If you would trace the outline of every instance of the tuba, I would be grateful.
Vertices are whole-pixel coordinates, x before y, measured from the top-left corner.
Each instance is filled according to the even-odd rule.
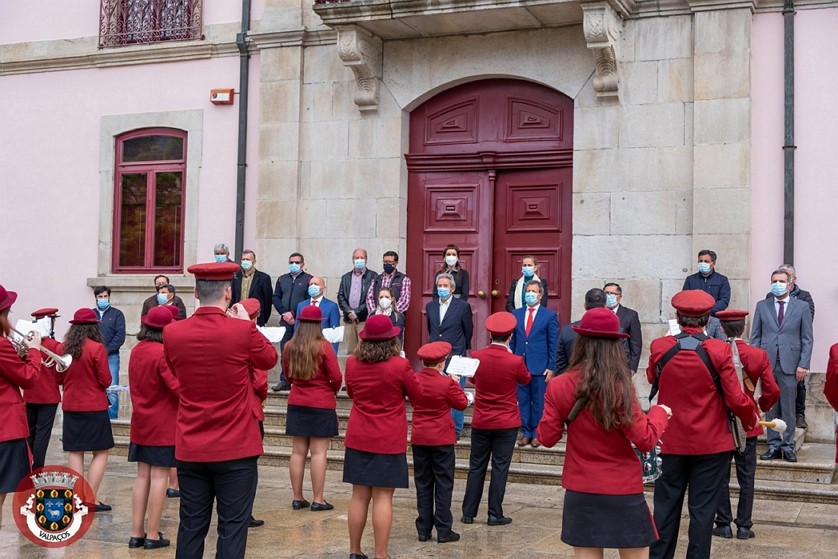
[[[55,367],[57,373],[64,373],[71,364],[73,359],[71,355],[67,354],[60,356],[40,345],[36,348],[48,357],[42,364],[47,367]],[[25,335],[13,327],[12,331],[22,339],[18,340],[13,337],[9,338],[14,347],[21,359],[25,359],[28,349],[22,340],[26,339],[31,340],[32,338],[29,334]]]

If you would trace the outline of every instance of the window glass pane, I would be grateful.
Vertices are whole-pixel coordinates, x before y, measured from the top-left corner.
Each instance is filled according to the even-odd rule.
[[[146,174],[123,174],[121,182],[121,210],[119,249],[119,266],[144,266],[145,243],[146,237],[146,207],[147,185]]]
[[[182,221],[181,223],[183,193],[182,172],[161,172],[156,175],[156,195],[154,233],[154,259],[153,266],[178,266],[181,262],[181,237]]]
[[[123,162],[161,161],[170,160],[183,160],[183,139],[178,137],[159,135],[152,135],[126,140],[123,145]]]

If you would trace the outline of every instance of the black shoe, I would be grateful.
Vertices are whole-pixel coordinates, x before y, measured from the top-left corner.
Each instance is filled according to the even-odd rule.
[[[254,528],[259,527],[265,524],[264,520],[255,519],[251,514],[248,524],[249,529],[250,528]]]
[[[300,510],[306,508],[308,508],[312,505],[307,500],[303,499],[301,500],[293,500],[292,503],[292,509],[295,510]]]
[[[460,534],[452,531],[445,537],[438,537],[437,542],[439,543],[443,543],[456,542],[460,540]]]
[[[143,547],[146,540],[145,534],[143,537],[131,537],[128,543],[128,547],[134,549]]]
[[[426,542],[430,540],[432,535],[428,534],[419,534],[417,538],[418,542]]]
[[[333,510],[334,506],[325,501],[322,503],[312,502],[310,506],[310,511],[324,511]]]
[[[361,553],[350,553],[349,558],[350,559],[368,559],[368,558],[365,554]]]
[[[780,458],[780,450],[777,448],[769,448],[766,452],[760,455],[760,460],[772,460]]]
[[[281,382],[271,387],[271,391],[277,392],[290,391],[291,387],[290,383],[285,382]]]
[[[99,502],[97,502],[94,508],[95,512],[104,512],[111,511],[112,507],[109,505]]]
[[[466,524],[473,524],[474,520],[473,517],[463,516],[461,518],[461,523]]]
[[[782,451],[782,456],[784,460],[788,462],[793,463],[797,462],[798,460],[793,449],[787,448]]]
[[[722,538],[731,539],[733,536],[731,528],[729,525],[718,525],[713,528],[712,533],[713,536],[722,537]]]
[[[490,526],[498,526],[507,525],[512,523],[512,518],[508,517],[496,517],[492,515],[489,515],[487,523]]]
[[[180,493],[178,489],[171,488],[167,488],[166,493],[167,498],[178,498],[180,497]]]
[[[146,551],[147,550],[162,548],[170,546],[170,540],[163,538],[162,532],[158,532],[158,540],[153,540],[146,538],[143,547]]]
[[[736,535],[737,539],[745,540],[750,539],[755,537],[754,531],[748,528],[738,527]]]
[[[804,429],[808,429],[808,424],[804,415],[800,414],[796,416],[796,427],[799,428]]]

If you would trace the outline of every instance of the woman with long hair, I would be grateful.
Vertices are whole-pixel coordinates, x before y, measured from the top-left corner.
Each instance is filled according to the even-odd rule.
[[[452,295],[456,298],[460,298],[464,301],[467,301],[469,296],[469,274],[467,270],[462,267],[460,260],[460,250],[455,244],[448,244],[442,252],[443,263],[436,275],[443,273],[451,274],[455,280],[455,288]],[[433,299],[439,299],[438,294],[433,289]]]
[[[9,312],[17,297],[17,293],[8,291],[0,284],[0,415],[3,419],[0,423],[0,526],[2,526],[2,512],[6,494],[15,492],[19,482],[32,470],[27,445],[28,428],[26,410],[20,390],[33,387],[39,379],[41,363],[41,354],[39,350],[40,336],[36,333],[23,341],[27,349],[23,360],[8,337],[11,332],[11,325],[8,319]]]
[[[618,548],[621,559],[649,558],[649,544],[657,540],[657,531],[644,497],[641,466],[632,444],[641,452],[647,452],[655,446],[666,426],[672,410],[662,405],[653,406],[647,415],[640,410],[621,340],[628,336],[621,332],[618,317],[605,307],[588,310],[574,330],[578,334],[568,371],[549,382],[546,395],[544,414],[537,430],[538,438],[544,446],[552,447],[559,441],[567,428],[568,436],[562,482],[565,492],[561,540],[574,547],[574,557],[582,559],[602,559],[604,548]]]
[[[531,280],[540,281],[542,287],[541,294],[541,305],[546,306],[548,299],[548,284],[547,280],[539,276],[539,266],[536,257],[532,255],[527,255],[522,258],[521,276],[513,280],[510,287],[505,308],[506,312],[512,312],[516,309],[526,306],[525,296],[526,294],[526,286]]]
[[[170,540],[164,538],[159,529],[164,503],[167,496],[169,470],[176,465],[174,449],[175,437],[173,426],[177,417],[179,383],[170,370],[163,354],[163,328],[173,321],[172,313],[161,305],[151,309],[141,320],[142,325],[137,336],[139,343],[132,349],[128,371],[132,409],[128,462],[137,462],[137,477],[134,484],[132,501],[133,513],[132,532],[129,542],[129,548],[155,549],[170,546]],[[145,527],[146,513],[148,518],[147,531]]]
[[[404,315],[397,310],[395,306],[396,300],[394,299],[392,290],[388,287],[381,287],[379,291],[378,298],[374,314],[387,316],[390,320],[392,325],[400,331],[397,337],[400,347],[403,347],[403,335],[405,323]]]
[[[327,465],[327,453],[331,438],[338,434],[338,422],[336,412],[336,393],[340,390],[342,377],[335,353],[331,345],[324,337],[322,331],[323,316],[320,307],[310,304],[297,316],[298,326],[282,353],[283,367],[291,384],[287,408],[286,435],[292,435],[293,446],[289,466],[289,470],[293,493],[292,508],[296,510],[309,507],[311,511],[325,511],[334,508],[323,498]],[[311,455],[310,470],[313,498],[311,504],[302,496],[306,457],[310,450]]]
[[[348,527],[350,542],[350,559],[367,559],[361,550],[361,542],[371,500],[373,504],[373,526],[376,558],[385,559],[390,558],[387,551],[392,524],[392,501],[395,488],[408,488],[407,445],[407,426],[405,394],[413,401],[422,398],[422,390],[408,361],[399,356],[401,346],[398,340],[399,328],[392,325],[389,318],[383,315],[375,315],[367,319],[354,355],[348,356],[345,374],[347,393],[353,401],[346,433],[343,481],[353,486],[348,513]]]
[[[62,438],[64,451],[69,453],[67,466],[80,474],[84,474],[84,453],[91,451],[93,455],[86,478],[95,496],[103,479],[108,459],[108,450],[115,446],[108,411],[109,403],[106,391],[111,383],[107,352],[103,345],[95,310],[83,308],[76,311],[59,353],[72,355],[72,363],[65,372],[58,375],[59,382],[64,385],[63,402],[63,429]],[[111,507],[97,500],[94,507],[97,512],[110,511]]]

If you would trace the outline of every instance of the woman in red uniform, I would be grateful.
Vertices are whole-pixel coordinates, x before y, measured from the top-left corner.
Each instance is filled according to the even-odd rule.
[[[602,558],[604,548],[618,548],[622,559],[648,558],[650,544],[657,539],[657,533],[643,494],[641,466],[631,443],[641,451],[648,452],[657,442],[672,411],[663,405],[653,406],[647,415],[641,411],[627,365],[621,339],[627,337],[620,329],[619,318],[605,307],[587,311],[574,331],[579,335],[575,343],[569,370],[548,383],[543,417],[537,430],[538,439],[547,447],[553,447],[561,438],[569,420],[573,426],[568,431],[566,456],[562,474],[562,486],[566,489],[561,540],[574,547],[574,556],[578,558]],[[578,400],[580,408],[575,418],[567,419]]]
[[[282,355],[283,367],[291,384],[287,413],[286,434],[293,437],[293,446],[289,469],[293,493],[292,508],[296,510],[309,507],[311,511],[331,510],[333,506],[325,501],[324,490],[327,462],[326,454],[330,444],[330,439],[338,434],[335,394],[340,390],[342,377],[335,353],[322,333],[323,316],[320,307],[309,305],[297,316],[298,326],[292,338],[286,345]],[[310,503],[302,496],[306,457],[311,452],[310,474],[314,501]]]
[[[90,451],[93,455],[86,478],[95,496],[103,478],[108,459],[108,450],[115,446],[108,414],[109,404],[106,391],[111,383],[111,375],[108,365],[107,353],[99,329],[96,314],[92,309],[83,308],[76,311],[59,353],[72,355],[73,361],[69,368],[57,377],[64,386],[63,403],[63,450],[69,453],[67,466],[82,475],[84,471],[84,453]],[[95,507],[96,512],[110,511],[111,507],[97,500]]]
[[[24,391],[23,399],[26,404],[26,410],[29,428],[28,442],[33,456],[32,468],[37,469],[44,465],[56,413],[61,397],[56,375],[55,365],[48,367],[42,363],[39,379],[35,386]],[[49,317],[50,321],[50,337],[42,338],[41,343],[42,347],[56,353],[60,344],[54,339],[54,325],[58,310],[54,308],[45,308],[34,311],[31,315],[37,319]]]
[[[142,325],[137,336],[139,343],[132,349],[128,371],[132,410],[128,462],[138,462],[137,475],[134,485],[132,502],[133,512],[132,534],[129,540],[129,548],[155,549],[168,546],[170,541],[164,538],[159,529],[168,483],[169,469],[176,465],[174,453],[175,434],[173,429],[178,409],[178,382],[169,369],[163,354],[163,328],[173,321],[173,316],[166,308],[159,306],[151,309],[141,320]],[[145,525],[146,512],[148,516],[147,531]],[[159,536],[152,540],[147,534]]]
[[[347,393],[353,401],[347,429],[343,481],[354,485],[348,512],[348,526],[350,541],[350,559],[368,559],[361,551],[361,541],[371,499],[373,503],[373,524],[376,558],[389,559],[387,550],[392,524],[392,500],[395,488],[408,488],[407,445],[407,427],[405,394],[413,401],[422,397],[422,390],[407,360],[400,357],[399,328],[392,325],[390,318],[384,315],[375,315],[368,318],[363,331],[359,333],[360,342],[354,354],[348,357],[345,374]]]
[[[28,432],[26,412],[20,389],[30,388],[35,385],[40,374],[41,354],[37,348],[40,343],[40,336],[36,333],[24,342],[28,349],[23,361],[7,337],[12,330],[8,318],[9,311],[17,297],[17,293],[8,291],[0,284],[0,415],[3,419],[0,423],[0,526],[2,526],[2,512],[6,494],[15,491],[19,483],[30,471],[31,464],[26,439]]]

